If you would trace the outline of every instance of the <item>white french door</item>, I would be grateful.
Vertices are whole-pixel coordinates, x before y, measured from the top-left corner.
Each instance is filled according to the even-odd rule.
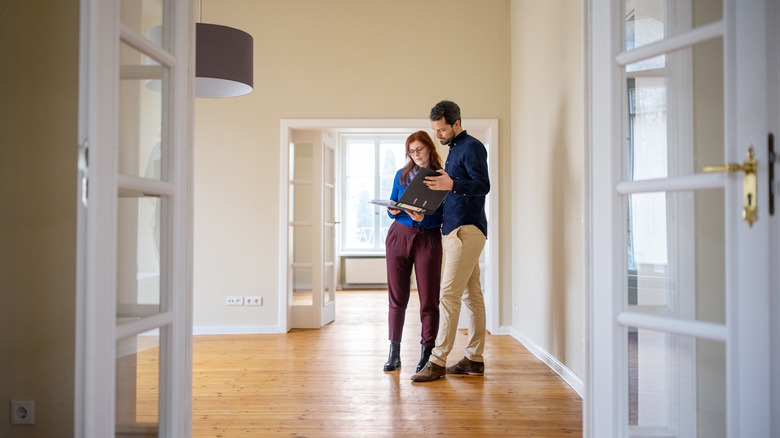
[[[192,88],[194,25],[189,0],[81,0],[80,97],[80,199],[78,235],[78,257],[75,437],[141,436],[184,437],[191,435],[191,371],[192,149]],[[147,36],[159,29],[162,45]]]
[[[286,272],[281,279],[285,281],[286,301],[289,314],[285,329],[296,328],[319,328],[335,320],[336,280],[335,215],[335,185],[336,141],[329,132],[316,130],[291,130],[290,142],[282,152],[282,157],[288,157],[288,172],[282,172],[284,182],[282,187],[286,187],[289,206],[282,223],[287,224],[283,234],[287,236],[287,255]]]
[[[778,221],[768,208],[774,201],[774,182],[770,180],[769,135],[777,126],[777,3],[770,0],[736,1],[594,0],[588,4],[590,154],[588,360],[584,422],[585,437],[651,436],[656,437],[769,437],[773,426],[772,387],[772,297],[778,294],[776,267]]]

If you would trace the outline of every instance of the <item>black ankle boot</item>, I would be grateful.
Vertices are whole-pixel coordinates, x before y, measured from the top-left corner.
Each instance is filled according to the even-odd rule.
[[[424,346],[422,346],[421,349],[421,355],[419,363],[418,363],[416,368],[416,372],[420,372],[420,371],[425,365],[429,360],[430,356],[432,352],[432,348]]]
[[[384,366],[384,371],[393,371],[401,367],[400,354],[400,343],[390,343],[390,350],[388,359]]]

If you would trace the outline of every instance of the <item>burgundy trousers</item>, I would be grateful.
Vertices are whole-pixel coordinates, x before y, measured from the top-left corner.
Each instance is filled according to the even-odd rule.
[[[406,311],[410,295],[410,288],[412,268],[415,272],[420,302],[421,345],[434,348],[438,331],[439,317],[439,300],[442,258],[442,240],[440,228],[427,229],[407,226],[394,221],[389,229],[386,240],[386,255],[389,305],[389,340],[394,343],[401,343]]]

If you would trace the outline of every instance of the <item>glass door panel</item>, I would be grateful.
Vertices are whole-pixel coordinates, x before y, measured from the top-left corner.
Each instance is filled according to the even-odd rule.
[[[724,240],[724,198],[723,190],[702,190],[695,192],[641,193],[628,196],[627,277],[627,308],[632,312],[721,324],[725,324],[725,270],[726,258]],[[679,210],[693,212],[695,217],[677,214]]]
[[[625,34],[626,50],[631,50],[675,36],[685,32],[717,22],[723,18],[721,1],[714,2],[710,0],[676,1],[654,0],[624,0]]]
[[[160,376],[160,359],[159,336],[155,333],[147,333],[122,340],[117,343],[116,376],[117,395],[116,400],[116,436],[158,436],[159,430],[159,398]]]
[[[321,318],[323,325],[335,319],[336,282],[335,245],[335,190],[336,176],[335,172],[336,154],[335,143],[329,134],[322,133],[322,199],[321,203],[322,243],[323,301],[322,299],[323,312]]]
[[[160,229],[163,218],[161,198],[157,197],[124,197],[118,199],[117,232],[118,251],[117,256],[117,323],[122,323],[158,313],[162,310],[160,305],[163,281],[161,279],[161,248]]]
[[[626,276],[623,309],[626,314],[658,317],[661,325],[681,321],[725,325],[725,292],[724,191],[719,188],[691,191],[678,188],[705,165],[722,162],[724,154],[724,121],[723,42],[719,35],[627,63],[624,67],[624,146],[623,179],[630,183],[658,183],[663,189],[647,190],[640,185],[627,185],[624,191],[625,219]],[[697,350],[703,341],[692,337],[628,326],[628,425],[630,435],[701,436],[703,430],[724,430],[726,374],[723,367],[711,362],[705,364],[713,349]],[[722,14],[709,14],[705,20],[696,10],[698,2],[674,2],[629,0],[624,2],[624,49],[628,54],[688,33],[721,18]],[[706,372],[709,379],[707,386],[697,386],[699,372]],[[703,414],[699,401],[707,400],[712,409]],[[711,424],[696,420],[706,416]]]
[[[120,22],[133,30],[140,35],[146,35],[149,29],[162,25],[164,14],[164,0],[120,0]]]
[[[334,244],[335,228],[335,150],[327,144],[323,149],[323,212],[323,271],[325,274],[324,283],[323,298],[323,305],[332,305],[335,301],[335,248]]]
[[[312,306],[314,302],[312,270],[313,257],[311,243],[314,237],[313,222],[314,209],[313,178],[313,144],[308,142],[299,142],[290,145],[290,191],[289,214],[290,224],[289,228],[290,240],[289,255],[292,262],[291,271],[291,302],[293,306]]]
[[[725,343],[700,339],[633,327],[628,327],[628,376],[629,424],[637,434],[640,430],[642,435],[670,436],[725,437],[726,388],[725,383]],[[681,416],[680,412],[691,412],[690,416]],[[700,381],[708,384],[699,385]]]
[[[149,88],[147,84],[154,80],[159,84],[164,76],[168,76],[167,69],[158,65],[150,66],[144,65],[146,57],[139,51],[123,43],[121,48],[120,55],[119,121],[119,169],[121,174],[158,180],[167,179],[163,173],[166,167],[162,160],[165,155],[163,149],[166,145],[162,142],[163,122],[163,110],[162,93]]]

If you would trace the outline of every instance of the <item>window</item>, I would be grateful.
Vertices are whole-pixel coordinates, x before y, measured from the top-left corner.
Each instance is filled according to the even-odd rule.
[[[342,215],[341,252],[378,253],[385,253],[385,238],[392,220],[386,213],[384,207],[368,203],[372,199],[389,199],[392,189],[393,179],[398,169],[406,164],[405,143],[408,134],[342,134],[340,138],[341,161],[343,171],[341,197]]]

